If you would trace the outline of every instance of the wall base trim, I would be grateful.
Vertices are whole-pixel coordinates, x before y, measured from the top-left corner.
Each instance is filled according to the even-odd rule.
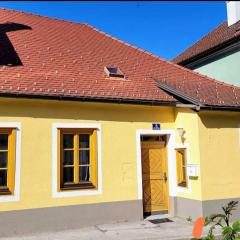
[[[230,219],[232,221],[239,220],[240,218],[240,198],[231,198],[229,199],[225,199],[211,200],[203,201],[203,216],[207,216],[211,214],[216,213],[222,212],[222,207],[224,206],[231,201],[239,201],[238,207],[233,212],[233,214]]]
[[[171,197],[171,202],[174,207],[174,208],[171,215],[177,216],[185,219],[191,217],[193,220],[203,215],[202,205],[202,201],[198,200],[190,199],[179,197]]]
[[[57,231],[69,229],[77,229],[77,228],[93,226],[98,224],[111,223],[119,221],[139,221],[143,219],[143,211],[142,200],[132,200],[130,201],[124,201],[103,203],[87,204],[53,207],[23,210],[9,211],[4,211],[0,212],[0,227],[1,237],[7,237],[32,234],[36,233],[52,231]],[[230,201],[240,201],[240,198],[223,199],[203,201],[178,197],[170,197],[170,205],[171,207],[169,211],[170,215],[186,218],[190,217],[194,220],[201,216],[208,216],[211,214],[221,212],[221,207],[225,205]],[[234,213],[231,220],[235,220],[240,219],[240,205]]]
[[[143,217],[142,200],[133,200],[131,201],[111,202],[107,203],[87,204],[54,207],[34,209],[0,212],[0,227],[1,237],[5,237],[30,234],[39,232],[58,231],[68,229],[74,229],[82,227],[91,226],[99,224],[108,223],[119,221],[138,221],[144,218]]]
[[[222,212],[222,207],[231,201],[239,201],[239,205],[235,211],[234,211],[232,216],[231,219],[233,221],[239,219],[240,219],[240,198],[219,199],[215,200],[207,200],[203,201],[178,197],[171,197],[171,202],[173,206],[172,211],[172,215],[184,218],[186,219],[186,218],[190,217],[194,220],[197,218],[202,216],[205,217],[215,213],[219,213]]]

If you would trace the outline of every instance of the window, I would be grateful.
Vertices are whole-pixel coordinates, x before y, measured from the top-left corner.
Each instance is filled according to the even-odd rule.
[[[88,189],[97,189],[97,144],[96,129],[59,129],[59,153],[60,157],[59,166],[59,190],[65,190]]]
[[[178,149],[176,150],[176,154],[177,176],[177,182],[178,186],[183,187],[187,187],[187,168],[186,153],[186,149]]]
[[[109,77],[113,77],[124,78],[124,75],[121,70],[117,67],[105,67],[104,70],[107,74]]]
[[[14,188],[15,162],[15,150],[16,134],[16,130],[14,129],[2,129],[4,128],[0,129],[0,195],[14,194]]]

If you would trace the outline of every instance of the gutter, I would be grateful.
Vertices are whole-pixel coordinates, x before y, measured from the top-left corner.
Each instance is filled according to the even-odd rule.
[[[202,107],[201,110],[202,111],[206,110],[219,111],[229,111],[240,112],[240,106],[216,106],[206,105]]]
[[[202,105],[204,106],[199,106],[192,104],[184,104],[180,103],[175,105],[177,106],[175,107],[184,108],[189,108],[197,111],[198,112],[202,112],[207,110],[216,111],[227,111],[240,112],[240,107],[231,106],[227,107],[229,106],[222,106],[224,107],[218,106],[212,106],[208,105],[210,106]]]
[[[85,102],[106,103],[129,104],[141,105],[156,106],[170,106],[175,107],[177,102],[178,101],[171,101],[173,102],[167,101],[153,100],[133,99],[113,98],[90,97],[77,96],[51,95],[28,94],[17,93],[0,93],[0,97],[18,98],[33,99],[51,100],[66,101],[74,101]]]
[[[180,92],[175,90],[158,80],[155,80],[158,87],[169,93],[177,99],[175,100],[182,99],[178,101],[171,101],[173,102],[167,101],[152,100],[134,99],[112,98],[88,97],[79,96],[49,95],[32,94],[12,93],[0,93],[0,98],[3,97],[29,99],[55,100],[62,101],[71,101],[86,102],[105,103],[128,104],[140,105],[155,106],[164,106],[184,108],[189,108],[194,110],[198,112],[206,110],[219,111],[231,111],[240,112],[240,106],[222,106],[204,105],[200,103],[195,99]]]

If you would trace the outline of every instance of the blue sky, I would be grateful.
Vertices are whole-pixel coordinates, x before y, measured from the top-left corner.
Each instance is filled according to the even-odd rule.
[[[0,7],[9,8],[67,20],[78,22],[86,22],[122,40],[169,60],[178,54],[198,40],[226,19],[226,5],[225,1],[211,2],[149,2],[118,2],[73,2],[69,1],[61,2],[4,2],[0,2]]]

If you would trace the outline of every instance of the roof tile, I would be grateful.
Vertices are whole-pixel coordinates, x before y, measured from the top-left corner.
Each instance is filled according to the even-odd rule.
[[[125,43],[86,24],[74,23],[6,9],[0,9],[0,53],[3,59],[9,62],[0,65],[0,94],[35,95],[45,97],[61,97],[101,99],[118,99],[142,101],[177,103],[176,99],[158,87],[155,80],[161,81],[173,88],[181,91],[205,104],[211,105],[240,106],[240,88],[219,82],[172,63],[168,62],[145,51]],[[127,79],[116,79],[107,77],[104,71],[104,66],[112,66],[119,67]]]
[[[194,58],[201,54],[203,54],[208,51],[229,41],[236,39],[236,40],[240,40],[240,21],[228,27],[227,21],[225,21],[216,28],[201,39],[172,60],[172,62],[184,65],[185,62],[189,62]]]

